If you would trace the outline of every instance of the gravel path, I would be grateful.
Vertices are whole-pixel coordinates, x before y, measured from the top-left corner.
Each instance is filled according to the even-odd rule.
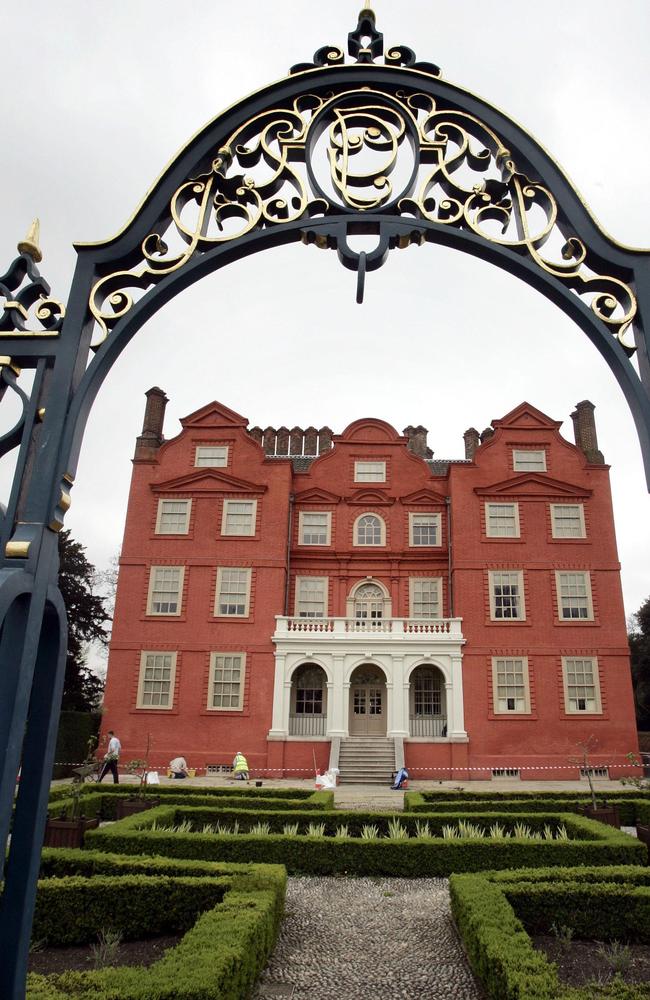
[[[483,1000],[484,996],[470,970],[451,919],[447,879],[320,878],[289,878],[285,916],[276,949],[258,984],[254,1000],[369,1000],[387,1000],[425,997],[429,1000]]]

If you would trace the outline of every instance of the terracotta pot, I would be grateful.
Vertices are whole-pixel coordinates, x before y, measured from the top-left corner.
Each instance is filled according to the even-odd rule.
[[[620,820],[617,805],[608,805],[598,806],[595,808],[591,805],[580,805],[578,810],[580,814],[605,824],[620,829]]]
[[[100,818],[92,818],[80,817],[74,820],[62,819],[52,819],[48,817],[47,821],[43,846],[52,847],[79,848],[83,846],[84,831],[99,827]]]
[[[144,798],[133,797],[131,798],[118,798],[116,805],[116,819],[121,819],[150,809],[156,807],[160,804],[160,797],[148,796]]]

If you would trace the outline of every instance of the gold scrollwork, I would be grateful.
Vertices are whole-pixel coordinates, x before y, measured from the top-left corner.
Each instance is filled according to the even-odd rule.
[[[362,105],[350,109],[332,108],[334,120],[329,129],[329,146],[327,151],[332,182],[347,206],[360,210],[369,210],[379,207],[389,201],[392,195],[392,185],[389,177],[395,168],[400,146],[406,133],[406,120],[398,110],[378,105]],[[352,171],[351,162],[353,157],[358,156],[360,162],[368,152],[383,154],[379,163],[366,164],[366,168],[356,172]],[[372,195],[357,193],[359,188],[375,190]]]

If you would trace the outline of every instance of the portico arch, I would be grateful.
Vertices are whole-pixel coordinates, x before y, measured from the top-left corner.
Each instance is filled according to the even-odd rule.
[[[126,345],[149,318],[186,287],[240,258],[292,242],[336,252],[343,265],[357,273],[357,299],[362,302],[366,272],[382,267],[391,250],[431,243],[452,247],[504,268],[543,293],[578,324],[606,360],[626,398],[635,421],[650,485],[650,253],[623,247],[600,229],[559,167],[525,130],[485,101],[440,78],[440,71],[404,45],[385,49],[372,12],[365,8],[348,40],[349,65],[338,46],[323,46],[310,61],[296,65],[285,80],[261,89],[214,119],[178,153],[120,234],[104,242],[77,246],[78,261],[66,305],[55,299],[37,266],[41,258],[36,231],[18,245],[19,254],[0,280],[4,305],[0,320],[0,398],[11,394],[21,403],[19,420],[0,440],[0,457],[17,448],[16,473],[0,535],[0,628],[17,636],[17,645],[0,642],[0,675],[4,699],[0,701],[0,850],[5,850],[20,752],[28,753],[36,793],[20,791],[14,829],[41,830],[45,812],[44,783],[51,772],[54,740],[41,740],[36,726],[56,731],[65,658],[65,627],[56,587],[58,564],[56,535],[65,522],[86,422],[96,394]],[[28,936],[38,868],[38,837],[30,837],[28,852],[14,836],[0,908],[0,994],[13,1000],[23,994],[27,947],[13,947],[16,926]],[[350,236],[374,235],[377,246],[370,252],[352,250]],[[25,600],[13,601],[26,579]],[[33,381],[21,379],[22,369],[31,369]],[[228,317],[217,317],[217,333]]]

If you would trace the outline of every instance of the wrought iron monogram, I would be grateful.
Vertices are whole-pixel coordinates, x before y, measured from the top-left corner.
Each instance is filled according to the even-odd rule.
[[[288,107],[270,108],[235,129],[208,164],[176,189],[164,221],[142,241],[140,265],[103,276],[93,288],[89,306],[101,329],[95,347],[133,306],[136,296],[211,247],[281,223],[359,212],[420,220],[471,231],[489,243],[505,246],[528,258],[583,299],[631,355],[635,348],[625,337],[638,307],[631,286],[616,276],[602,272],[602,264],[568,225],[552,192],[539,179],[525,175],[496,132],[471,114],[439,105],[432,96],[408,89],[391,93],[365,87],[359,90],[340,89],[335,95],[303,94]]]

